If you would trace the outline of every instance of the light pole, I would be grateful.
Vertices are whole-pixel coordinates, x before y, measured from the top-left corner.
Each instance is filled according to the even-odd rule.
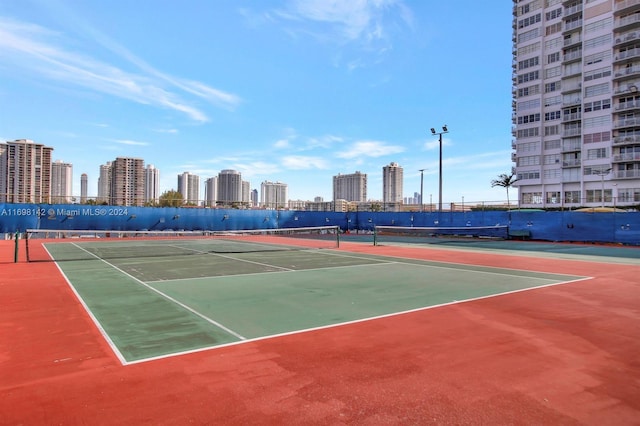
[[[438,211],[442,213],[442,135],[449,132],[446,124],[442,128],[442,132],[436,132],[435,128],[431,128],[432,135],[439,135],[439,206]]]
[[[608,174],[612,169],[608,168],[609,169],[605,169],[593,170],[593,174],[597,175],[601,177],[601,197],[602,207],[604,207],[605,200],[604,193],[604,176]]]
[[[420,169],[421,175],[420,195],[420,212],[423,212],[424,210],[423,190],[423,172],[427,169]]]

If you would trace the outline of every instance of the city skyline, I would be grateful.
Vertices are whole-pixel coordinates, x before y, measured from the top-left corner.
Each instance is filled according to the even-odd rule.
[[[0,69],[0,99],[7,107],[0,118],[0,140],[27,138],[56,148],[53,159],[74,164],[74,191],[78,191],[81,172],[88,174],[89,195],[93,197],[101,163],[117,156],[145,158],[160,170],[160,193],[175,187],[176,175],[188,171],[206,178],[224,169],[238,170],[255,187],[264,180],[290,182],[290,199],[332,198],[331,178],[336,174],[358,170],[368,175],[371,199],[382,195],[382,165],[397,162],[404,167],[404,197],[419,191],[423,168],[425,199],[438,191],[438,142],[428,129],[448,125],[450,131],[443,140],[443,202],[505,200],[504,190],[490,187],[492,178],[511,170],[511,8],[499,3],[378,1],[342,2],[280,0],[259,2],[157,4],[150,20],[148,8],[141,4],[117,1],[106,3],[90,0],[78,4],[63,0],[44,2],[28,1],[0,3],[0,52],[12,61]],[[480,29],[483,37],[468,36]]]

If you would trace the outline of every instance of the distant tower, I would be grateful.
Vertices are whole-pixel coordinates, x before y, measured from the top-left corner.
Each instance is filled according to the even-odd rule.
[[[367,175],[357,171],[353,174],[343,175],[339,174],[333,177],[333,196],[334,202],[337,200],[343,200],[357,202],[365,202],[367,199]]]
[[[393,207],[399,207],[402,202],[403,190],[403,168],[398,165],[398,163],[393,162],[386,166],[383,167],[383,204]]]
[[[72,178],[73,180],[72,164],[62,162],[61,160],[57,160],[51,164],[51,201],[54,203],[68,203],[72,201]]]
[[[288,185],[280,182],[263,181],[261,185],[261,206],[270,209],[278,209],[286,206],[288,198]]]
[[[97,202],[111,204],[110,193],[111,189],[112,173],[112,162],[108,162],[105,164],[100,166],[100,169],[98,181],[98,187]]]
[[[200,180],[199,176],[192,174],[189,172],[185,172],[178,176],[178,192],[180,192],[184,198],[185,202],[186,203],[195,205],[199,204],[199,190]]]
[[[218,177],[210,177],[205,182],[205,206],[210,207],[215,207],[216,205],[218,186]]]
[[[153,164],[148,164],[145,170],[145,186],[144,197],[145,203],[150,203],[154,204],[158,202],[159,198],[159,171]]]
[[[80,180],[81,194],[80,203],[84,205],[87,201],[88,195],[88,177],[86,173],[82,173],[84,174],[81,174],[81,182]]]
[[[139,158],[119,157],[112,163],[112,172],[110,196],[111,201],[114,205],[137,206],[142,206],[144,202],[145,177],[144,160]]]
[[[229,205],[233,203],[238,203],[242,201],[242,180],[241,173],[235,170],[222,170],[218,176],[218,180],[217,203],[224,205]]]
[[[49,202],[51,191],[51,156],[53,149],[26,139],[20,139],[12,142],[0,143],[0,202],[22,203],[29,202]]]

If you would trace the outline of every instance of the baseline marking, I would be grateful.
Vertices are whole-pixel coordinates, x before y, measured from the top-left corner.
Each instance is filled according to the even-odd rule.
[[[177,305],[210,323],[218,327],[241,340],[247,340],[245,337],[214,320],[206,316],[185,304],[164,293],[161,291],[156,289],[114,265],[88,251],[74,243],[71,244],[73,245],[114,269],[148,289],[158,294]]]

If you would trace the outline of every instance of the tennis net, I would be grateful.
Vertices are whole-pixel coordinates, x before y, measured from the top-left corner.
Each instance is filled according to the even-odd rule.
[[[251,253],[275,251],[321,249],[330,249],[339,247],[339,227],[335,226],[318,227],[220,231],[130,231],[108,230],[53,230],[31,229],[26,231],[26,253],[28,262],[103,259],[108,259],[168,256],[172,257],[214,254]]]
[[[384,244],[385,242],[394,243],[440,243],[470,241],[477,241],[478,239],[491,240],[491,239],[500,240],[508,238],[508,225],[496,225],[494,226],[475,226],[453,227],[413,227],[391,226],[376,226],[374,230],[374,245]]]

